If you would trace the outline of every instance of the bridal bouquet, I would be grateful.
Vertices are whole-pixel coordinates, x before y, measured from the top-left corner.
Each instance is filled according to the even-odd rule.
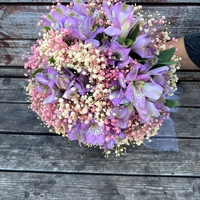
[[[141,145],[145,139],[149,140],[151,136],[156,135],[164,119],[169,117],[169,109],[176,106],[180,103],[169,99],[176,90],[177,77],[175,73],[179,66],[179,58],[174,55],[176,48],[166,48],[166,41],[170,39],[167,29],[167,22],[164,16],[160,16],[158,12],[154,14],[145,14],[141,6],[128,5],[117,0],[105,0],[89,1],[85,3],[81,0],[74,0],[68,5],[62,5],[58,0],[56,5],[53,5],[50,13],[43,16],[39,24],[42,28],[41,32],[42,36],[32,48],[32,55],[28,57],[25,67],[29,73],[29,84],[27,88],[31,108],[51,130],[71,140],[77,140],[81,143],[88,146],[99,146],[108,155],[113,148],[117,156],[125,153],[125,146],[131,144]]]

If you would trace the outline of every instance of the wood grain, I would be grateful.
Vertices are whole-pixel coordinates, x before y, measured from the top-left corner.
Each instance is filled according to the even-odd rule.
[[[49,133],[48,129],[43,127],[43,125],[41,125],[41,121],[37,119],[37,115],[30,109],[28,108],[28,104],[17,104],[1,103],[0,106],[0,111],[1,109],[0,116],[0,132],[4,132],[11,133],[9,132],[18,133],[29,133],[34,134],[41,133],[45,133],[49,134]],[[200,134],[199,129],[200,129],[200,125],[199,121],[200,117],[200,108],[179,108],[179,111],[171,114],[171,117],[174,121],[175,130],[178,137],[184,137],[199,138]]]
[[[51,4],[52,0],[0,0],[0,182],[1,200],[21,200],[25,199],[36,200],[104,200],[200,200],[200,155],[199,151],[200,141],[200,106],[199,100],[200,88],[200,70],[192,71],[182,71],[178,72],[180,82],[179,86],[183,88],[184,92],[181,96],[181,106],[178,112],[171,114],[179,142],[179,152],[161,152],[149,149],[143,146],[133,148],[128,146],[127,153],[122,157],[117,157],[112,153],[108,159],[104,158],[102,151],[97,148],[80,147],[77,141],[71,141],[48,131],[37,118],[36,114],[28,108],[27,98],[24,87],[27,83],[25,78],[22,78],[24,73],[22,55],[27,53],[38,37],[39,29],[36,25],[42,13],[47,13],[46,6]],[[171,21],[170,30],[175,37],[199,31],[200,27],[200,0],[127,0],[126,2],[137,2],[142,4],[145,11],[155,12],[157,10]]]
[[[81,175],[59,174],[31,173],[31,174],[20,172],[22,173],[10,172],[12,173],[2,172],[0,175],[0,182],[1,198],[4,200],[18,199],[41,200],[92,200],[163,200],[199,200],[200,194],[199,190],[200,180],[199,178],[174,178],[158,177],[116,176],[112,176],[108,175],[104,176],[96,175]]]
[[[177,76],[178,74],[179,81],[200,81],[200,69],[198,69],[194,71],[177,71]]]
[[[199,151],[200,139],[179,139],[179,152],[170,152],[158,151],[149,149],[142,145],[134,147],[130,146],[127,149],[127,153],[120,157],[116,157],[114,153],[111,154],[108,159],[104,158],[103,151],[96,148],[80,147],[78,142],[68,141],[68,139],[60,136],[22,135],[0,134],[0,170],[14,170],[27,171],[50,172],[86,173],[93,173],[127,175],[148,175],[179,176],[200,176],[200,155]]]
[[[27,102],[27,98],[28,99],[26,94],[25,87],[28,83],[26,79],[16,78],[12,78],[7,77],[3,78],[0,78],[0,102],[12,102],[23,103]]]
[[[38,33],[40,29],[36,25],[41,18],[39,17],[43,14],[48,12],[45,5],[31,5],[33,6],[25,5],[12,5],[6,4],[8,5],[0,5],[1,14],[0,19],[1,17],[0,26],[0,38],[3,39],[34,39],[38,38]],[[199,31],[200,25],[200,21],[198,20],[200,17],[199,6],[188,6],[180,5],[170,6],[168,5],[158,6],[154,5],[143,6],[144,11],[149,11],[152,13],[159,11],[161,15],[165,15],[171,23],[169,26],[169,30],[172,32],[172,36],[175,37],[183,36],[183,35],[194,32]],[[195,24],[196,25],[191,28],[191,24]]]
[[[0,111],[1,109],[0,116],[0,132],[7,132],[30,133],[41,133],[46,132],[44,133],[49,133],[48,129],[43,127],[43,125],[41,125],[41,121],[37,119],[37,115],[28,108],[28,104],[16,104],[0,103]]]
[[[200,101],[199,103],[197,99],[199,98],[200,92],[200,82],[181,82],[177,85],[183,89],[183,93],[179,95],[181,99],[180,100],[181,106],[186,106],[195,107],[200,106]]]
[[[24,77],[24,73],[27,71],[21,67],[5,67],[1,66],[0,69],[0,77],[6,77],[4,78],[9,77]]]
[[[31,47],[35,42],[35,40],[0,40],[0,66],[23,66],[24,62],[22,59],[22,57],[25,53],[27,55],[28,51],[29,53],[31,49]]]

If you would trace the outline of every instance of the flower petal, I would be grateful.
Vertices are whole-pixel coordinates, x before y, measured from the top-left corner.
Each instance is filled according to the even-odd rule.
[[[70,96],[74,94],[77,93],[76,89],[69,88],[69,89],[65,91],[62,97],[65,99],[69,99],[72,97]]]
[[[107,143],[106,145],[108,149],[111,149],[114,145],[115,143],[113,139],[110,139]]]
[[[155,69],[150,70],[149,73],[151,75],[155,75],[162,74],[166,73],[169,69],[170,68],[166,66],[162,66],[164,67],[160,67]]]
[[[97,40],[93,39],[89,39],[85,41],[87,45],[88,44],[91,44],[95,47],[99,47],[100,46],[100,42]]]
[[[131,68],[130,72],[127,74],[126,79],[130,81],[134,81],[138,73],[138,71],[140,67],[137,63],[135,66]]]
[[[154,76],[153,80],[158,84],[164,87],[168,84],[167,83],[166,78],[162,75],[156,75],[158,76]]]
[[[163,92],[163,89],[160,85],[149,82],[145,83],[145,84],[143,88],[144,93],[145,92],[146,97],[147,97],[153,101],[157,101],[161,96]]]
[[[126,93],[125,93],[127,98],[132,102],[133,102],[135,107],[138,108],[136,107],[144,108],[145,106],[145,100],[146,100],[144,92],[139,85],[134,86],[132,83],[130,83],[127,88]]]
[[[35,78],[36,80],[36,81],[43,85],[48,85],[49,81],[49,80],[46,76],[42,74],[38,74],[38,76],[37,74]]]
[[[104,144],[106,136],[105,138],[105,135],[99,135],[96,139],[98,143],[98,145],[102,146]]]
[[[45,105],[49,103],[54,103],[56,101],[55,98],[56,97],[54,93],[53,93],[47,97],[44,101],[43,104]]]
[[[120,107],[116,107],[118,108],[114,108],[112,111],[112,114],[114,118],[124,118],[126,116],[127,112],[128,111],[126,107],[122,108]]]
[[[122,129],[126,129],[127,127],[128,121],[124,119],[118,119],[117,123],[118,127]]]
[[[139,115],[139,117],[142,123],[143,122],[149,122],[150,120],[150,116],[149,118],[148,111],[147,112],[146,108],[140,108],[138,107],[136,108]]]
[[[137,76],[136,81],[142,81],[146,82],[150,79],[150,75],[148,74],[141,74]]]
[[[109,36],[116,36],[120,35],[122,31],[119,29],[115,27],[110,26],[104,30],[104,33],[108,35]]]
[[[126,88],[125,78],[123,73],[121,72],[119,72],[118,75],[118,79],[121,86],[121,87]]]
[[[148,111],[148,115],[151,117],[154,116],[154,117],[158,117],[160,114],[159,110],[155,107],[154,103],[151,102],[147,100],[146,103],[146,107]]]

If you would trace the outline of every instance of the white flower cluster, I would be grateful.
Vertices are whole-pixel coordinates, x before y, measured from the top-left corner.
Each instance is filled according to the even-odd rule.
[[[66,65],[67,68],[73,69],[79,74],[86,75],[89,79],[89,83],[85,86],[90,92],[84,95],[80,95],[77,91],[70,97],[70,100],[66,101],[62,98],[59,99],[59,103],[60,117],[63,118],[68,119],[68,129],[70,130],[74,125],[77,120],[84,121],[87,125],[93,118],[99,126],[103,126],[105,120],[110,114],[111,110],[108,106],[107,97],[111,92],[111,90],[107,89],[104,83],[105,81],[105,74],[101,71],[106,68],[105,58],[102,56],[100,51],[94,48],[91,44],[86,44],[80,43],[72,46],[67,50],[68,62]],[[70,89],[76,91],[75,86]]]

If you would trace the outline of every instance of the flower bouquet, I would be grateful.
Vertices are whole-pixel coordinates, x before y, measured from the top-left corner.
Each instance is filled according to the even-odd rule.
[[[42,20],[38,23],[42,28],[41,32],[42,36],[32,48],[32,55],[28,57],[25,66],[29,73],[29,84],[27,88],[31,109],[38,114],[41,119],[51,131],[66,137],[70,140],[77,140],[81,143],[88,146],[99,146],[108,155],[114,148],[116,155],[124,154],[126,144],[140,145],[145,140],[157,134],[164,120],[169,117],[170,108],[177,106],[179,102],[170,99],[176,90],[177,77],[175,73],[179,66],[179,58],[174,55],[176,48],[166,48],[166,41],[170,39],[167,29],[168,22],[157,12],[153,15],[144,13],[141,6],[127,5],[117,0],[91,1],[85,3],[81,0],[74,0],[68,5],[64,6],[58,0],[56,5],[53,5],[50,13],[42,16]]]

